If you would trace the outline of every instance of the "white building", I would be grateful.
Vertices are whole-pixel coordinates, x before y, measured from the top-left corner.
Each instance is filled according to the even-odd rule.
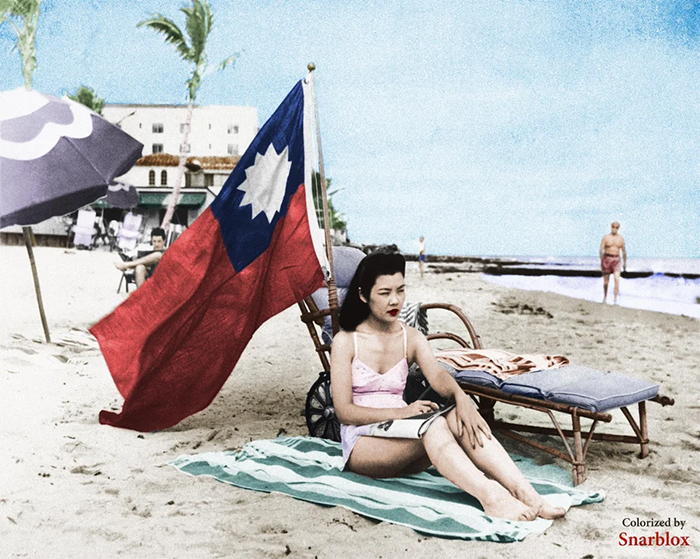
[[[252,141],[258,131],[257,110],[252,107],[213,105],[194,107],[188,145],[184,147],[187,154],[200,157],[207,156],[236,156],[242,154]],[[159,153],[179,154],[188,110],[186,105],[105,104],[103,111],[104,117],[144,144],[143,156]]]
[[[140,203],[133,211],[143,214],[142,228],[146,241],[151,228],[159,226],[177,177],[178,161],[188,109],[187,105],[105,104],[102,116],[144,144],[143,154],[130,171],[117,180],[136,186],[140,195]],[[189,138],[185,151],[188,156],[188,168],[173,223],[188,226],[211,203],[237,162],[258,132],[257,109],[253,107],[218,105],[194,107]],[[66,231],[70,228],[65,219],[54,218],[32,227],[40,244],[66,245]],[[113,220],[121,221],[124,211],[99,201],[92,206],[98,209],[99,216],[106,224]],[[7,227],[2,231],[2,242],[21,244],[21,227]]]
[[[195,106],[187,145],[183,149],[187,155],[188,168],[173,223],[188,226],[211,202],[240,158],[258,132],[257,109],[252,107],[212,105],[208,106]],[[140,194],[140,203],[136,210],[144,215],[144,234],[160,224],[177,177],[177,166],[186,123],[188,106],[182,105],[106,104],[103,110],[104,117],[144,144],[143,156],[126,175],[117,179],[137,187]]]

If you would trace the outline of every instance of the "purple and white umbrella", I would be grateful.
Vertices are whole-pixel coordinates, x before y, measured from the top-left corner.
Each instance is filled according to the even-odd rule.
[[[24,88],[0,92],[0,228],[21,224],[32,270],[36,294],[46,340],[50,343],[50,335],[44,311],[31,241],[31,226],[54,216],[65,215],[106,195],[108,185],[114,178],[127,172],[141,155],[143,145],[139,142],[86,107],[66,98],[61,99]]]
[[[129,209],[138,205],[140,198],[137,189],[132,185],[122,182],[116,181],[109,184],[105,201],[114,207],[124,209]]]
[[[141,155],[143,145],[139,142],[83,105],[66,98],[59,98],[23,88],[0,93],[0,227],[35,224],[54,216],[67,214],[106,195],[108,185],[114,178],[127,172]]]

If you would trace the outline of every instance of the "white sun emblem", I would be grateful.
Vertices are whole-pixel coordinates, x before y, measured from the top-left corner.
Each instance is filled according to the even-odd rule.
[[[251,205],[253,220],[259,213],[264,212],[270,224],[274,216],[281,208],[285,193],[287,181],[291,167],[291,163],[288,159],[288,146],[286,146],[281,154],[277,154],[272,142],[264,155],[257,153],[254,164],[245,170],[246,178],[237,189],[246,192],[239,206]]]

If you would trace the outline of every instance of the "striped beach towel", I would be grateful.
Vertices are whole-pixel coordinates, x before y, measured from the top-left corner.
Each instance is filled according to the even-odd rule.
[[[569,360],[566,356],[537,354],[515,354],[499,349],[480,349],[459,348],[439,351],[435,356],[438,361],[446,364],[457,370],[475,370],[486,371],[503,380],[525,373],[536,371],[563,367],[569,364]]]
[[[258,491],[283,493],[298,499],[320,504],[341,506],[364,516],[409,527],[421,533],[444,537],[505,542],[519,541],[528,535],[543,533],[553,521],[540,519],[530,522],[515,522],[486,516],[477,500],[440,476],[433,468],[420,474],[400,478],[376,479],[342,471],[342,452],[340,444],[324,439],[308,437],[281,437],[276,439],[250,442],[240,452],[222,452],[180,456],[169,464],[192,476],[206,475],[235,486]],[[602,493],[571,487],[567,473],[555,466],[537,466],[531,460],[513,456],[517,464],[539,493],[555,505],[566,507],[599,502],[604,498]]]

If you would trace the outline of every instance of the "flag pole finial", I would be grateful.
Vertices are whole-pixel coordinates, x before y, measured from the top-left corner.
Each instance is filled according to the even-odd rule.
[[[314,71],[316,67],[314,63],[313,62],[309,62],[307,66],[307,70],[308,68],[309,72],[313,72]]]

